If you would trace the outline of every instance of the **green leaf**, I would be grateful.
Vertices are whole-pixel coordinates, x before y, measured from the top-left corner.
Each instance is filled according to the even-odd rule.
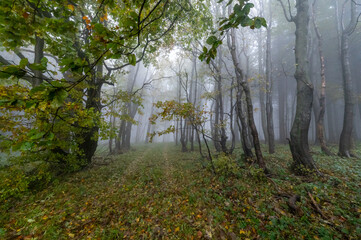
[[[36,95],[35,94],[40,92],[44,92],[44,91],[46,88],[47,87],[43,84],[40,85],[35,87],[31,89],[30,94],[30,96]]]
[[[26,104],[26,108],[28,109],[35,105],[36,103],[36,101],[27,101]]]
[[[244,15],[248,15],[250,13],[250,9],[254,7],[254,4],[250,3],[247,3],[243,8],[243,13]]]
[[[45,57],[44,56],[41,60],[41,64],[46,70],[47,67],[48,59]]]
[[[2,68],[0,74],[0,78],[8,78],[12,76],[15,76],[17,78],[23,78],[21,77],[25,76],[26,72],[18,66],[14,65],[9,65]]]
[[[27,65],[28,63],[28,59],[26,58],[24,58],[20,60],[20,65],[19,63],[20,68],[24,69]]]
[[[207,39],[206,43],[210,45],[212,45],[217,41],[217,37],[213,36],[211,36]]]
[[[32,140],[36,140],[41,138],[46,134],[43,132],[38,132],[36,133],[29,138]]]
[[[129,63],[134,66],[136,65],[136,56],[133,54],[129,54],[128,57]]]
[[[48,140],[52,141],[53,140],[55,136],[54,133],[50,132],[49,133],[47,137]]]
[[[35,63],[29,65],[32,70],[43,71],[47,70],[46,69],[46,65],[45,67],[40,63],[41,64]]]
[[[9,102],[9,100],[7,99],[3,99],[5,100],[0,100],[0,106],[2,106]]]
[[[34,143],[30,142],[25,142],[21,145],[20,150],[23,151],[27,151],[31,150],[34,145]]]
[[[68,95],[68,92],[64,89],[59,89],[61,90],[57,90],[54,92],[48,94],[50,95],[54,94],[53,99],[51,105],[52,107],[57,108],[63,105],[65,100]]]

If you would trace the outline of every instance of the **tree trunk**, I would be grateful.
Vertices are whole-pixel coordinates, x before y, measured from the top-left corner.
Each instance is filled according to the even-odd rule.
[[[322,152],[323,152],[328,155],[332,155],[326,144],[325,138],[324,125],[324,118],[326,106],[326,86],[325,65],[325,61],[322,49],[322,37],[320,32],[316,24],[315,19],[315,6],[316,0],[315,0],[313,4],[312,11],[312,20],[317,39],[318,45],[318,50],[321,68],[320,72],[321,78],[321,88],[319,100],[319,107],[320,105],[319,111],[317,115],[315,115],[316,121],[316,127],[317,131],[316,135],[319,141],[321,148]]]
[[[287,102],[286,101],[285,95],[284,86],[281,80],[281,78],[279,78],[278,81],[278,104],[279,110],[278,114],[279,120],[279,139],[281,143],[285,143],[287,137],[286,135],[287,123],[288,125],[287,119],[285,115],[285,106]]]
[[[265,142],[268,143],[268,139],[267,122],[266,114],[265,97],[265,93],[266,89],[264,81],[264,76],[263,63],[262,59],[263,57],[263,53],[262,48],[263,50],[262,41],[262,36],[261,33],[258,37],[258,72],[259,78],[258,76],[259,88],[259,97],[260,105],[261,117],[262,129],[264,134]]]
[[[97,148],[98,144],[98,138],[97,136],[99,129],[98,123],[94,123],[94,126],[86,129],[80,134],[82,141],[79,145],[80,152],[84,155],[85,162],[82,167],[84,167],[91,163],[92,158]],[[102,85],[101,80],[94,76],[98,75],[102,75],[102,69],[103,65],[101,63],[97,65],[95,73],[93,78],[87,91],[86,109],[90,109],[93,108],[95,112],[101,111],[100,110],[101,89]]]
[[[244,91],[247,105],[248,121],[249,126],[251,130],[251,133],[253,138],[253,142],[257,159],[257,164],[267,173],[267,169],[263,157],[261,150],[258,134],[254,120],[253,113],[254,109],[253,108],[250,90],[247,81],[243,77],[243,73],[239,65],[238,58],[236,54],[236,49],[235,30],[231,28],[231,40],[228,36],[229,41],[228,45],[230,48],[233,63],[236,73],[237,84],[238,88],[237,101],[240,106],[242,100],[238,97],[241,97],[240,91],[242,90]]]
[[[271,4],[269,1],[269,25],[267,29],[267,39],[266,46],[267,44],[266,59],[266,105],[267,125],[268,145],[269,153],[272,154],[275,152],[275,147],[274,126],[273,121],[272,90],[273,86],[272,79],[271,55],[271,37],[272,19],[271,8]]]
[[[349,39],[354,31],[357,24],[356,8],[356,4],[352,0],[351,5],[351,20],[348,26],[344,29],[342,29],[341,44],[341,53],[343,85],[345,106],[344,111],[343,127],[340,138],[339,147],[339,155],[344,157],[348,157],[352,156],[351,150],[352,144],[353,121],[354,113],[354,105],[355,99],[353,91],[353,85],[352,81],[351,76],[349,45]]]
[[[41,60],[44,56],[44,39],[41,38],[37,36],[35,38],[35,50],[34,63],[36,64],[40,64],[41,62]],[[38,70],[33,70],[35,78],[33,83],[33,87],[38,86],[43,82],[42,76],[43,77],[42,71]]]
[[[318,171],[311,155],[310,152],[308,140],[308,133],[311,119],[313,96],[313,86],[309,79],[307,57],[307,43],[309,31],[308,27],[309,21],[309,7],[308,0],[297,0],[296,6],[297,8],[297,14],[294,20],[296,27],[295,59],[296,67],[295,77],[297,84],[297,101],[295,118],[294,119],[291,130],[289,143],[293,158],[293,170],[299,173],[304,173],[303,168],[310,170],[314,170]]]

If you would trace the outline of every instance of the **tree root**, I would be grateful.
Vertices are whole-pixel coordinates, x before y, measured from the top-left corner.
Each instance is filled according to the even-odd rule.
[[[321,209],[318,205],[316,201],[314,199],[311,193],[309,192],[307,192],[313,206],[316,211],[320,214],[323,219],[328,219],[323,213]]]

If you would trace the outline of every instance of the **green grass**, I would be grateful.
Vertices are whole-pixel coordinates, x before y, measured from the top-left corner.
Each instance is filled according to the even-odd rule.
[[[277,146],[277,154],[271,155],[265,154],[266,161],[274,176],[271,181],[253,166],[242,162],[237,154],[232,158],[221,157],[217,159],[219,174],[214,176],[200,164],[197,152],[183,153],[172,144],[142,145],[127,153],[115,157],[105,166],[96,165],[88,169],[57,180],[45,190],[27,194],[20,200],[15,200],[0,207],[0,239],[26,238],[43,239],[273,239],[361,239],[361,191],[360,160],[325,156],[314,149],[314,159],[326,177],[298,177],[289,172],[288,167],[291,162],[291,156],[287,146]],[[279,196],[279,192],[299,195],[302,199],[297,203],[303,213],[298,215],[292,213],[287,204],[287,198]],[[307,191],[311,194],[322,211],[323,217],[314,209]]]

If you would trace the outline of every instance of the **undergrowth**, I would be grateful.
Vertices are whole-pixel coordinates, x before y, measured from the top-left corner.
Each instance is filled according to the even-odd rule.
[[[170,144],[155,144],[139,147],[134,151],[123,154],[79,172],[65,177],[60,177],[44,190],[23,193],[21,199],[11,200],[11,204],[1,205],[0,238],[9,239],[17,238],[22,239],[361,239],[361,233],[361,190],[360,159],[343,159],[336,156],[329,157],[315,150],[313,156],[324,177],[314,176],[302,177],[293,175],[289,170],[291,163],[291,155],[287,146],[278,145],[276,154],[271,155],[265,154],[265,160],[272,174],[271,178],[266,175],[252,163],[241,160],[241,153],[238,149],[233,156],[220,155],[214,159],[217,170],[217,176],[201,166],[197,152],[181,153],[180,148]],[[292,206],[292,199],[298,199]]]

